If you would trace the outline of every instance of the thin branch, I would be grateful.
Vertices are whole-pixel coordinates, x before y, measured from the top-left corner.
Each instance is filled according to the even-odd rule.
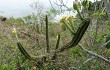
[[[53,9],[55,9],[52,4],[51,0],[49,0],[50,4]]]
[[[53,1],[53,3],[57,5],[58,6],[67,8],[68,10],[73,12],[76,13],[68,7],[62,2],[59,2],[62,4],[57,4],[57,3]]]
[[[82,63],[84,64],[82,64],[77,68],[79,69],[85,64],[88,62],[89,62],[95,58],[93,55],[92,57],[87,59],[87,60]]]
[[[102,48],[104,48],[109,42],[110,44],[110,40],[108,40],[108,41],[104,43],[101,47]]]
[[[102,56],[95,53],[84,48],[83,46],[79,45],[78,45],[82,50],[91,55],[97,58],[98,59],[100,59],[108,63],[109,65],[110,63],[110,61]]]
[[[92,57],[83,62],[83,64],[85,64],[90,61],[94,59],[95,57],[93,55]]]

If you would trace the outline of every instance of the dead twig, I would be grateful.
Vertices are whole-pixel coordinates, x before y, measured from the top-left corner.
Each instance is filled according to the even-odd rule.
[[[82,50],[91,55],[98,59],[100,59],[104,61],[109,64],[110,64],[110,61],[102,56],[95,53],[84,48],[83,46],[79,45],[78,45]]]
[[[109,43],[110,43],[110,40],[109,40],[103,44],[100,48],[104,49],[103,48]]]

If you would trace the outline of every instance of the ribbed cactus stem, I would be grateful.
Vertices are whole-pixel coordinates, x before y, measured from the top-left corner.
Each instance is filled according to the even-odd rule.
[[[46,21],[45,19],[46,23],[46,40],[47,52],[48,54],[50,51],[49,45],[49,41],[48,30],[48,18],[46,14]]]
[[[75,45],[79,45],[78,44],[82,38],[88,27],[91,21],[91,19],[89,18],[87,18],[83,20],[77,31],[75,36],[73,37],[71,41],[62,47],[57,49],[55,52],[55,53],[62,52],[65,50],[69,50],[67,49],[77,46]]]
[[[56,48],[54,49],[58,49],[60,40],[60,35],[59,33],[57,38],[59,39],[57,39]]]
[[[79,8],[77,8],[77,12],[81,20],[83,20],[83,15],[82,17],[80,10],[79,12]]]
[[[59,46],[60,40],[60,34],[58,34],[56,46],[55,50],[57,50]],[[55,52],[52,58],[52,60],[55,60],[57,56],[56,52]]]
[[[71,33],[74,35],[75,35],[75,34],[67,24],[66,22],[63,22]]]
[[[35,61],[39,58],[35,58],[35,57],[30,55],[24,48],[20,42],[17,42],[17,46],[20,51],[26,58],[27,59]]]

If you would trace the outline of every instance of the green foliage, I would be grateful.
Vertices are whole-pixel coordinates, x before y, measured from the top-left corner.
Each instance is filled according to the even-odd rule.
[[[4,65],[0,65],[0,70],[14,70],[14,68],[13,67],[8,65],[9,64],[2,64]]]
[[[89,4],[89,1],[87,0],[83,0],[82,5],[85,9]]]
[[[107,34],[100,34],[96,36],[96,42],[98,43],[102,43],[100,42],[104,41],[107,36]]]
[[[110,48],[110,41],[106,46],[107,50],[108,49]],[[110,40],[110,36],[107,36],[106,38],[106,42]]]
[[[99,19],[107,19],[107,15],[106,12],[100,12],[102,13],[97,12],[92,15],[95,17],[99,17]]]
[[[71,50],[69,51],[71,56],[73,57],[71,58],[77,57],[75,56],[82,57],[81,52],[82,51],[78,48],[72,48],[73,49],[69,49]]]
[[[50,9],[50,13],[55,14],[55,15],[59,13],[59,11],[55,9],[51,8],[53,9]]]

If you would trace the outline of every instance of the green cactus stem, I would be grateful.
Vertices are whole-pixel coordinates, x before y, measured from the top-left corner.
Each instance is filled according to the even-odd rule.
[[[72,30],[68,25],[66,21],[66,17],[64,17],[59,21],[61,22],[65,24],[65,25],[72,34],[75,35],[75,34]]]
[[[46,14],[46,21],[45,19],[46,23],[46,40],[47,52],[48,54],[50,51],[49,45],[49,41],[48,30],[48,18]]]
[[[76,33],[76,34],[71,41],[62,47],[56,50],[55,52],[63,52],[65,50],[69,50],[67,49],[77,46],[75,45],[79,45],[78,44],[86,31],[91,21],[90,18],[87,18],[83,20]]]
[[[57,38],[56,48],[54,49],[58,49],[60,40],[60,34],[58,34],[58,40]]]
[[[83,16],[82,16],[78,6],[78,3],[74,1],[73,2],[73,6],[74,10],[76,10],[78,14],[80,19],[83,20]]]
[[[74,32],[75,32],[75,30],[73,24],[74,17],[72,16],[70,16],[66,19],[68,20],[71,27]]]

